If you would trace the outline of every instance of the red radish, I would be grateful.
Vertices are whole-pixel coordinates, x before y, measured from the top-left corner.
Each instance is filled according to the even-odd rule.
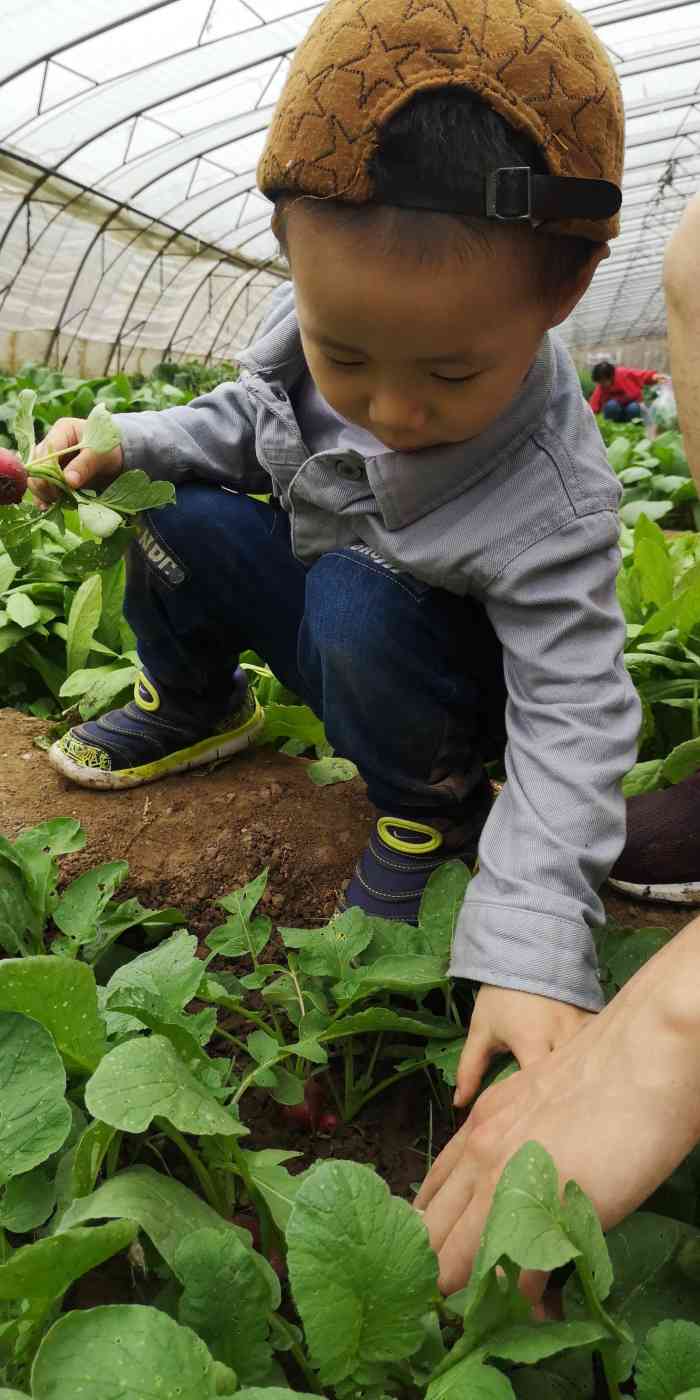
[[[260,1250],[261,1239],[260,1228],[257,1216],[245,1213],[237,1213],[232,1218],[232,1222],[235,1226],[245,1229],[252,1237],[252,1244],[255,1249]]]
[[[290,1130],[297,1132],[313,1132],[313,1126],[312,1115],[306,1102],[295,1105],[283,1107],[282,1114]]]
[[[321,1115],[318,1125],[319,1132],[332,1135],[336,1132],[340,1124],[340,1120],[336,1114],[332,1112],[327,1112]]]
[[[252,1246],[258,1252],[263,1253],[262,1246],[260,1225],[256,1215],[244,1213],[238,1213],[231,1218],[233,1224],[246,1230],[252,1237]],[[268,1262],[279,1278],[284,1279],[286,1275],[286,1265],[278,1251],[274,1248],[269,1252]]]
[[[285,1107],[283,1111],[283,1116],[292,1130],[302,1132],[315,1132],[318,1127],[323,1108],[326,1101],[326,1090],[317,1077],[305,1080],[304,1089],[304,1099],[303,1103]]]
[[[0,448],[0,506],[8,506],[20,503],[27,488],[28,476],[26,469],[21,462],[13,453]]]

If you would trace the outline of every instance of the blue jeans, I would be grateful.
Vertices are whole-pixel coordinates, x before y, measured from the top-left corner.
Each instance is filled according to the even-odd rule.
[[[641,406],[639,402],[634,401],[624,405],[614,400],[610,400],[603,406],[603,416],[608,420],[624,422],[640,418],[642,414]]]
[[[307,568],[292,554],[288,518],[280,508],[216,487],[194,484],[178,488],[176,505],[148,513],[127,561],[126,615],[137,636],[140,659],[153,678],[192,704],[214,705],[223,716],[232,690],[232,672],[242,651],[251,648],[266,660],[278,678],[316,711],[336,752],[355,761],[376,807],[393,814],[427,819],[440,817],[478,829],[490,803],[482,762],[502,749],[505,700],[501,647],[481,605],[393,571],[363,547],[333,549]]]

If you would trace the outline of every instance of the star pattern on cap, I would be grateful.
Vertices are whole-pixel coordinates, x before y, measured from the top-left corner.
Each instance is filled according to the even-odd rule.
[[[399,65],[413,55],[418,46],[414,44],[386,45],[377,27],[372,27],[369,36],[368,45],[365,52],[340,65],[338,71],[347,70],[358,74],[361,79],[361,91],[359,97],[359,104],[364,107],[377,89],[382,85],[392,88],[405,88],[405,82],[399,71]]]
[[[549,122],[554,135],[565,142],[568,148],[572,144],[579,148],[581,143],[577,120],[589,105],[594,95],[593,93],[585,94],[580,91],[568,91],[558,70],[550,63],[548,78],[548,87],[544,101],[548,104],[555,100],[558,119],[556,124]]]
[[[553,18],[543,16],[540,7],[526,0],[516,0],[519,19],[522,23],[516,22],[516,28],[520,30],[523,40],[523,52],[527,55],[533,54],[539,46],[547,41],[556,43],[556,30],[561,23],[561,14]]]
[[[259,167],[260,186],[267,193],[296,188],[322,195],[332,186],[338,197],[361,203],[372,196],[369,157],[382,126],[411,95],[444,85],[473,92],[541,147],[552,173],[604,178],[621,183],[624,120],[619,86],[608,53],[583,16],[563,0],[328,0],[296,52]],[[605,239],[617,232],[617,219],[595,221],[583,235]],[[563,220],[558,232],[581,232],[581,221]]]
[[[449,0],[409,0],[404,16],[405,20],[409,21],[414,18],[420,18],[427,12],[433,11],[444,20],[458,28],[459,20]]]
[[[447,46],[443,48],[432,47],[429,51],[429,55],[443,66],[452,71],[460,70],[466,66],[473,64],[475,58],[480,59],[485,56],[486,52],[480,40],[468,26],[462,24],[455,38],[454,46]]]
[[[350,168],[346,163],[350,161],[354,162],[352,148],[359,138],[350,136],[337,117],[331,116],[329,120],[331,140],[328,149],[317,157],[315,161],[316,168],[326,171],[333,177],[335,193],[339,192],[340,188],[338,180],[339,170]]]

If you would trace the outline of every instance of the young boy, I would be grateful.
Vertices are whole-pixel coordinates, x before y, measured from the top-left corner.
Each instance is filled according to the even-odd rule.
[[[552,1155],[562,1183],[572,1178],[591,1196],[606,1230],[648,1198],[700,1141],[700,1000],[697,977],[700,916],[677,935],[629,981],[599,1017],[593,1018],[578,1037],[526,1070],[487,1090],[431,1169],[416,1200],[440,1260],[440,1283],[447,1294],[462,1286],[469,1277],[497,1182],[507,1161],[526,1141],[540,1141]],[[620,873],[646,896],[688,902],[700,896],[700,773],[663,791],[631,798],[628,804],[629,836]],[[700,197],[691,199],[664,255],[664,275],[671,363],[690,471],[700,488]],[[544,1278],[528,1282],[541,1291]],[[463,1102],[459,1082],[454,1102]]]
[[[374,914],[414,921],[429,873],[452,856],[480,862],[458,922],[450,972],[481,983],[459,1081],[473,1094],[492,1053],[510,1047],[524,1065],[572,1035],[601,1002],[591,930],[604,918],[597,890],[625,842],[621,777],[634,761],[640,709],[622,661],[624,629],[616,598],[618,488],[568,354],[550,332],[576,305],[617,230],[623,139],[621,96],[608,57],[584,19],[562,1],[478,0],[329,0],[296,55],[259,168],[259,186],[275,202],[274,227],[289,260],[293,284],[276,295],[259,342],[240,358],[244,376],[185,408],[122,417],[123,449],[99,460],[82,452],[67,470],[67,481],[85,484],[135,466],[177,483],[177,506],[150,513],[130,558],[126,613],[137,637],[144,673],[127,708],[71,730],[50,752],[53,764],[77,783],[116,787],[147,781],[247,745],[260,722],[236,659],[250,646],[321,716],[334,749],[358,763],[378,820],[344,898]],[[507,782],[493,809],[483,765],[501,739],[505,709]],[[77,443],[81,424],[65,419],[50,432],[51,446]],[[272,493],[269,506],[242,493]]]

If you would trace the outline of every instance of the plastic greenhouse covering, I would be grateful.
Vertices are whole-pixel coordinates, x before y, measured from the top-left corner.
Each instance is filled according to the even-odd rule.
[[[270,204],[255,190],[255,165],[292,53],[320,7],[287,0],[106,0],[0,0],[0,364],[45,360],[79,373],[147,370],[162,357],[230,358],[251,339],[272,290],[285,275],[269,227]],[[664,246],[690,196],[700,188],[700,0],[610,0],[579,4],[610,51],[621,80],[628,120],[622,232],[590,290],[564,329],[570,343],[581,351],[664,334],[661,270]]]

